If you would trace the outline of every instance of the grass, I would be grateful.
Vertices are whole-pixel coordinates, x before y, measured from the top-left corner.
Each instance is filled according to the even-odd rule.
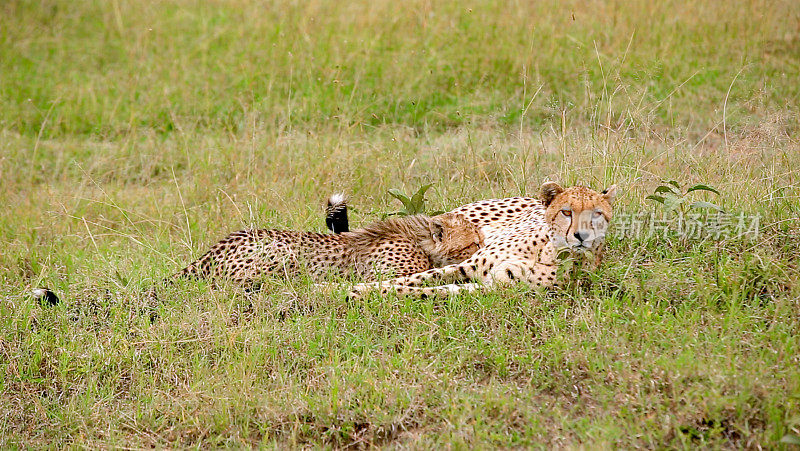
[[[489,2],[273,2],[10,1],[0,5],[0,401],[0,446],[151,447],[271,446],[524,447],[781,447],[781,437],[800,434],[800,287],[797,268],[800,219],[798,116],[800,109],[800,8],[793,2],[742,1],[722,8],[715,2],[574,2],[495,5]],[[613,236],[605,262],[590,285],[544,293],[518,288],[432,301],[373,297],[361,303],[347,302],[342,290],[316,290],[304,281],[273,281],[250,299],[232,289],[191,282],[164,294],[158,322],[149,324],[140,293],[230,231],[249,226],[322,230],[322,201],[333,190],[352,194],[357,224],[398,208],[385,192],[392,187],[407,193],[430,181],[428,208],[447,209],[482,198],[533,193],[546,179],[623,188],[617,216],[656,209],[643,199],[664,180],[713,185],[722,196],[694,193],[734,214],[760,215],[758,239],[682,240],[651,235]],[[65,302],[45,309],[25,294],[35,286],[50,286]]]

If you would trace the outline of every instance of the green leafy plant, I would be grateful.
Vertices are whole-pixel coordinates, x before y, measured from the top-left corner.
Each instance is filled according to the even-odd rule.
[[[667,214],[677,211],[684,212],[688,209],[703,209],[708,210],[723,211],[722,207],[716,204],[705,201],[697,201],[691,202],[690,193],[698,191],[706,191],[719,195],[720,193],[714,188],[704,184],[697,184],[683,191],[680,186],[676,181],[672,180],[660,185],[655,189],[653,194],[646,197],[647,200],[651,200],[662,205]]]
[[[576,255],[565,248],[557,254],[558,266],[557,265],[556,279],[560,285],[561,289],[568,291],[573,291],[579,287],[588,287],[591,283],[592,271],[588,271],[586,266],[588,261],[594,260],[595,256],[591,251],[586,251],[581,255]]]
[[[443,213],[442,211],[426,212],[425,209],[425,194],[434,184],[427,184],[422,186],[410,197],[407,196],[398,189],[392,189],[388,190],[388,194],[399,200],[403,205],[403,209],[389,214],[387,216],[395,215],[402,216],[406,216],[418,214],[424,214],[435,215]]]

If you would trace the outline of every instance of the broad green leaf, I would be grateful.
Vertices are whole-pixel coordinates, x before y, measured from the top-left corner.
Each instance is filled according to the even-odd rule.
[[[425,200],[424,197],[425,193],[429,188],[433,186],[433,184],[428,184],[420,187],[416,193],[413,196],[411,200],[413,206],[415,210],[414,213],[422,213],[424,210],[424,204]]]
[[[692,187],[687,190],[687,193],[694,191],[700,190],[713,192],[714,193],[718,195],[720,195],[720,193],[715,189],[707,185],[699,184]]]
[[[672,185],[679,190],[680,190],[680,186],[679,185],[676,181],[673,180],[666,182]]]
[[[665,199],[663,196],[651,195],[650,195],[645,198],[646,199],[647,199],[655,201],[659,203],[664,204]]]
[[[664,192],[668,193],[672,193],[678,195],[681,193],[673,187],[671,186],[665,185],[661,185],[654,190],[655,193],[664,193]]]
[[[407,211],[411,208],[411,200],[400,191],[397,189],[390,189],[389,191],[388,189],[388,194],[392,195],[392,196],[401,201],[402,205],[403,204]]]
[[[715,204],[709,202],[701,201],[696,201],[698,202],[694,202],[688,207],[692,208],[696,208],[711,209],[719,211],[723,211],[723,209],[719,206]]]
[[[665,209],[667,213],[669,213],[679,208],[680,206],[686,199],[682,197],[669,194],[665,196],[664,202]]]
[[[401,190],[395,189],[390,189],[389,188],[388,193],[399,200],[404,203],[409,201],[411,200],[400,191]]]

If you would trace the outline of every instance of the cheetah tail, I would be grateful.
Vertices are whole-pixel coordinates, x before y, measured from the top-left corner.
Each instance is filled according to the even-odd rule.
[[[347,211],[347,199],[345,195],[341,193],[337,193],[330,196],[327,201],[326,214],[326,227],[334,233],[349,232],[349,225]]]
[[[56,294],[48,288],[44,287],[45,288],[37,288],[33,289],[31,293],[33,297],[39,301],[42,305],[53,306],[59,304],[60,300]]]

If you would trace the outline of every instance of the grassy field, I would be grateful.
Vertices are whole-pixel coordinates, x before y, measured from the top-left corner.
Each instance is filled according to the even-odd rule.
[[[800,4],[794,1],[572,1],[557,2],[409,1],[105,1],[9,0],[0,8],[0,447],[214,447],[218,446],[577,447],[674,448],[785,447],[800,435],[800,123]],[[689,198],[721,204],[732,218],[758,216],[758,235],[683,239],[675,234],[627,233],[617,224],[605,262],[590,284],[544,293],[518,287],[437,301],[373,297],[364,302],[348,302],[342,290],[319,291],[303,281],[271,281],[254,297],[196,282],[168,289],[154,325],[142,311],[141,291],[182,266],[230,231],[251,226],[323,230],[323,199],[336,189],[352,194],[353,222],[364,223],[398,207],[385,192],[392,187],[410,191],[430,181],[430,208],[449,209],[477,199],[534,193],[544,180],[622,187],[616,217],[663,210],[645,198],[664,180],[712,185],[722,194],[690,193]],[[44,308],[26,294],[37,285],[53,288],[65,302]]]

